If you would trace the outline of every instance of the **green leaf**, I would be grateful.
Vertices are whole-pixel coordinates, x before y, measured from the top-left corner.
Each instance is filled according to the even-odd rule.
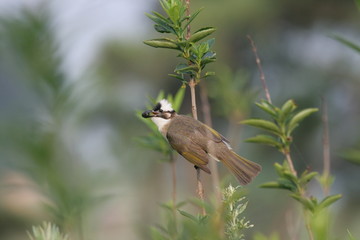
[[[296,186],[294,186],[294,184],[289,181],[285,179],[279,179],[278,181],[274,181],[265,183],[260,185],[261,188],[272,188],[283,189],[288,190],[293,192],[296,188]]]
[[[214,32],[216,31],[216,29],[212,27],[205,27],[207,28],[202,28],[200,29],[190,36],[189,41],[194,43],[199,41],[210,35]]]
[[[189,213],[178,209],[179,213],[184,216],[196,222],[197,224],[198,222],[198,218],[195,216]]]
[[[348,149],[344,151],[339,155],[346,160],[356,164],[360,164],[360,149],[355,149],[356,148],[352,149]]]
[[[308,173],[305,171],[300,178],[300,180],[299,180],[301,184],[305,184],[312,180],[314,177],[318,175],[318,173],[316,172],[312,172]]]
[[[180,49],[179,47],[173,40],[165,38],[160,38],[162,39],[155,39],[143,41],[145,42],[143,43],[152,47],[159,48],[166,48],[179,50]]]
[[[164,33],[173,33],[175,32],[174,29],[168,26],[160,25],[156,24],[155,26],[154,24],[154,28],[157,32]]]
[[[318,109],[316,108],[307,108],[309,109],[305,109],[299,112],[294,116],[293,116],[288,125],[288,133],[286,134],[290,135],[290,134],[298,125],[303,119],[307,117],[313,113],[318,111]]]
[[[246,142],[256,143],[268,145],[278,148],[278,149],[282,147],[281,143],[278,142],[274,137],[267,135],[257,135],[257,136],[246,139]]]
[[[159,13],[155,12],[152,12],[153,14],[154,15],[147,13],[145,15],[157,24],[163,26],[169,26],[169,24],[170,24],[166,18]]]
[[[359,11],[360,9],[360,0],[355,0],[355,2],[358,8]]]
[[[274,123],[266,120],[260,119],[248,119],[240,122],[243,124],[244,124],[256,127],[270,132],[276,135],[281,136],[281,132],[278,126]]]
[[[258,107],[269,114],[273,117],[277,117],[277,112],[275,111],[276,107],[268,102],[269,101],[263,100],[261,100],[260,103],[255,103]]]
[[[171,6],[167,12],[169,16],[169,17],[172,21],[174,24],[178,24],[180,21],[180,9],[178,5],[173,5],[175,6]]]
[[[349,240],[356,240],[353,236],[349,230],[347,230],[349,238]],[[360,6],[360,3],[359,4]],[[360,7],[359,6],[359,8],[360,8]]]
[[[179,89],[175,95],[174,100],[172,105],[173,105],[174,110],[178,112],[179,111],[183,101],[185,93],[185,88],[181,88],[183,87],[179,88]]]
[[[178,64],[175,69],[174,72],[178,73],[178,74],[182,73],[186,74],[193,73],[197,71],[198,71],[198,70],[197,66],[193,65],[190,65],[182,63],[180,64]]]
[[[212,49],[212,47],[215,43],[215,38],[212,38],[205,41],[208,45],[210,49],[211,47]]]
[[[264,183],[259,186],[262,188],[282,188],[280,184],[281,183],[275,182],[277,181],[274,181],[270,182]]]
[[[183,76],[182,75],[174,74],[167,74],[170,76],[178,79],[182,81],[184,81],[185,80]]]
[[[331,37],[339,42],[352,49],[358,52],[359,54],[360,52],[360,46],[358,44],[354,43],[351,41],[345,38],[338,35],[332,35]],[[359,0],[356,1],[359,2]]]
[[[343,196],[340,194],[336,194],[338,195],[332,195],[325,198],[321,201],[319,205],[319,209],[323,209],[329,206],[341,198]]]
[[[279,117],[278,121],[281,123],[283,123],[288,119],[290,115],[296,108],[297,107],[295,103],[291,98],[290,100],[286,101],[281,108],[280,112],[279,113]]]
[[[313,201],[312,201],[307,198],[303,197],[298,194],[290,194],[290,196],[302,204],[304,207],[312,212],[316,211],[315,210],[315,206],[316,207]]]
[[[274,162],[274,167],[276,171],[279,176],[283,176],[283,172],[285,171],[285,167],[282,165],[276,162],[275,164]]]
[[[187,22],[184,26],[183,29],[185,29],[197,16],[204,8],[203,7],[201,8],[194,13],[189,17]]]

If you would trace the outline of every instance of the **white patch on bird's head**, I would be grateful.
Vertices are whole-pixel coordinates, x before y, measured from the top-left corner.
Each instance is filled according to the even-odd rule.
[[[168,124],[169,124],[171,120],[176,114],[173,108],[171,103],[165,99],[162,99],[161,101],[157,103],[158,104],[154,107],[153,111],[157,113],[157,114],[153,117],[150,119],[157,125],[160,132],[165,136],[167,134],[165,133],[167,128],[163,128]]]
[[[174,110],[172,107],[172,104],[168,101],[165,99],[163,99],[159,102],[161,106],[160,105],[160,109],[164,111],[168,111],[170,112]]]

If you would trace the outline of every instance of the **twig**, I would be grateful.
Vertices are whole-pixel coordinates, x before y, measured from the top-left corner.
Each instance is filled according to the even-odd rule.
[[[322,99],[322,113],[323,133],[322,139],[323,143],[323,176],[326,182],[330,175],[330,152],[329,133],[328,118],[327,105],[324,99]],[[324,194],[326,197],[329,193],[329,184],[325,183],[323,187]]]
[[[294,176],[297,176],[297,173],[294,167],[293,162],[291,157],[290,152],[286,152],[284,153],[288,164],[291,172]]]
[[[208,93],[207,86],[205,81],[201,81],[200,84],[200,95],[202,110],[204,117],[204,123],[211,127],[212,127],[211,111],[208,97]],[[220,190],[220,184],[218,168],[216,163],[214,159],[210,159],[209,165],[211,171],[213,188],[215,193],[217,206],[220,206],[222,198],[222,194]]]
[[[194,119],[198,120],[197,110],[196,103],[196,89],[195,91],[196,84],[195,79],[192,77],[189,81],[188,85],[189,85],[191,93],[191,104],[192,114]]]
[[[197,82],[194,78],[192,75],[188,83],[188,84],[190,88],[191,94],[192,114],[194,119],[198,119],[197,113],[196,100],[196,95],[195,88],[197,84]],[[199,167],[196,169],[197,173],[197,191],[200,199],[204,202],[205,197],[204,196],[204,191],[203,184],[202,184],[200,176],[201,176]],[[186,4],[186,10],[187,16],[190,16],[190,0],[185,0]],[[190,31],[190,23],[187,27],[187,30],[186,39],[189,39],[191,34]],[[202,207],[202,214],[206,216],[206,211],[204,207]]]
[[[177,190],[176,185],[177,185],[176,180],[176,166],[174,156],[171,152],[171,160],[172,176],[172,197],[174,208],[176,205]]]
[[[257,53],[257,49],[255,44],[253,40],[250,35],[247,35],[247,37],[252,47],[252,50],[256,59],[256,63],[258,67],[260,74],[260,78],[263,86],[264,92],[265,90],[265,95],[267,99],[267,100],[270,104],[272,102],[271,99],[269,90],[266,83],[265,76],[265,75],[262,68],[261,61]]]
[[[190,16],[190,0],[185,0],[186,6],[186,15],[189,16]],[[187,27],[186,39],[188,40],[190,38],[191,32],[191,30],[190,23]]]
[[[174,221],[174,225],[176,230],[174,233],[174,239],[177,239],[175,238],[177,235],[177,217],[176,200],[177,196],[176,179],[176,166],[175,162],[174,155],[173,153],[170,153],[171,162],[172,174],[172,196],[173,206],[172,206]]]

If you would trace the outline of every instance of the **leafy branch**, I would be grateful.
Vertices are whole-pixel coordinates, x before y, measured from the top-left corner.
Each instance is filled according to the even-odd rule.
[[[164,11],[165,15],[154,11],[150,14],[146,14],[151,20],[155,22],[154,28],[157,32],[169,34],[173,37],[169,37],[147,40],[143,42],[151,47],[171,49],[180,52],[178,56],[186,61],[177,65],[174,70],[175,74],[171,74],[169,75],[181,80],[184,84],[188,83],[191,79],[195,79],[196,84],[203,78],[205,78],[214,74],[213,72],[202,72],[206,65],[216,60],[216,53],[211,49],[215,41],[213,38],[206,41],[200,41],[212,34],[216,29],[212,27],[204,27],[197,30],[189,37],[187,37],[187,31],[190,24],[198,15],[201,12],[202,8],[190,15],[187,15],[186,4],[181,0],[160,0],[160,3]]]

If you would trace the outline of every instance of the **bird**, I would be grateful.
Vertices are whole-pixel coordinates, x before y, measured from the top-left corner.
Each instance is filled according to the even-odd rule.
[[[229,142],[225,137],[209,126],[189,116],[179,114],[172,108],[172,104],[164,98],[157,103],[153,109],[142,112],[142,118],[150,118],[157,125],[158,129],[168,142],[170,146],[191,163],[194,164],[195,169],[200,169],[209,174],[212,174],[207,164],[213,159],[223,163],[236,178],[241,185],[246,185],[251,182],[253,178],[257,176],[261,170],[261,166],[258,164],[242,157],[235,153],[231,147]]]

